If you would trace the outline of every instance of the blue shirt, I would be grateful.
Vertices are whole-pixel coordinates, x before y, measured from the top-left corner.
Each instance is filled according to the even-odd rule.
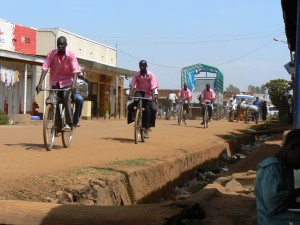
[[[254,100],[253,102],[253,106],[254,105],[258,107],[258,110],[262,109],[261,108],[261,101],[259,100]]]
[[[294,189],[294,177],[293,170],[288,168],[285,163],[280,160],[276,157],[273,156],[266,159],[259,163],[256,178],[255,186],[254,190],[256,198],[257,214],[258,225],[279,225],[288,224],[293,221],[293,225],[300,224],[300,213],[293,213],[287,212],[283,206],[283,204],[287,198],[289,191]]]

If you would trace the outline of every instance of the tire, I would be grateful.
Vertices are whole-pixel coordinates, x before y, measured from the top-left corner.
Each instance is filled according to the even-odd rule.
[[[170,120],[170,110],[168,108],[167,110],[165,119],[168,120]]]
[[[140,126],[140,130],[141,142],[145,142],[144,131],[145,131],[143,127],[142,129],[142,126]]]
[[[178,113],[178,125],[180,126],[182,122],[182,109],[180,109]]]
[[[183,116],[183,121],[186,126],[188,122],[188,114],[187,116],[186,111],[184,111]]]
[[[249,120],[250,114],[250,112],[247,108],[246,113],[246,114],[244,118],[244,122],[245,124],[249,123],[250,119]]]
[[[71,127],[71,129],[67,131],[68,130],[62,130],[62,140],[63,146],[64,148],[68,148],[70,146],[72,139],[73,127]],[[65,114],[63,112],[62,118],[65,118]],[[65,121],[63,121],[62,125],[63,127],[63,125]],[[73,110],[72,111],[73,113]]]
[[[68,131],[64,130],[63,132],[62,130],[62,140],[64,148],[68,148],[70,146],[72,139],[73,128],[72,128]]]
[[[54,143],[55,131],[55,110],[53,105],[52,104],[48,104],[46,107],[43,122],[43,134],[44,144],[48,152],[49,151],[52,149]]]
[[[208,115],[208,111],[207,106],[205,106],[204,119],[204,129],[208,128],[208,121],[209,123],[208,119],[209,121]]]
[[[137,108],[136,114],[134,128],[134,140],[136,145],[141,138],[140,135],[141,137],[141,111],[138,109]]]

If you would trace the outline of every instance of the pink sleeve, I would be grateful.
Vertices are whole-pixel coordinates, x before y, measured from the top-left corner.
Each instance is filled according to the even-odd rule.
[[[216,96],[214,90],[212,90],[212,98],[215,98]]]
[[[48,52],[47,56],[43,64],[41,69],[44,71],[48,71],[50,67],[54,54],[54,51],[52,50],[49,52]]]
[[[71,62],[73,70],[73,73],[79,73],[81,72],[79,64],[76,57],[74,53],[71,53]]]
[[[158,83],[156,78],[154,74],[152,72],[151,75],[151,90],[158,88]]]
[[[192,94],[190,90],[189,91],[189,98],[192,97]]]
[[[134,87],[136,84],[136,73],[135,73],[129,85],[130,87]]]

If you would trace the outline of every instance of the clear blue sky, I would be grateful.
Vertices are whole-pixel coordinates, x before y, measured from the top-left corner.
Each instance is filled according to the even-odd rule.
[[[260,86],[272,79],[282,78],[290,81],[290,76],[283,67],[290,59],[288,47],[286,43],[273,41],[274,37],[286,41],[281,5],[280,0],[218,0],[214,1],[200,0],[101,0],[45,0],[41,1],[33,0],[26,1],[16,0],[1,0],[1,18],[13,23],[36,28],[61,28],[90,39],[117,48],[118,52],[117,66],[132,70],[138,70],[138,61],[145,58],[149,63],[148,69],[155,73],[161,89],[180,89],[181,68],[200,63],[217,67],[224,75],[224,90],[230,83],[243,91],[247,90],[248,85]]]

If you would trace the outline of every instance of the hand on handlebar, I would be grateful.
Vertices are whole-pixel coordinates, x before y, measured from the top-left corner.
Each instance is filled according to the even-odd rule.
[[[42,89],[42,85],[40,84],[37,85],[35,91],[36,89],[37,95],[38,95]]]

